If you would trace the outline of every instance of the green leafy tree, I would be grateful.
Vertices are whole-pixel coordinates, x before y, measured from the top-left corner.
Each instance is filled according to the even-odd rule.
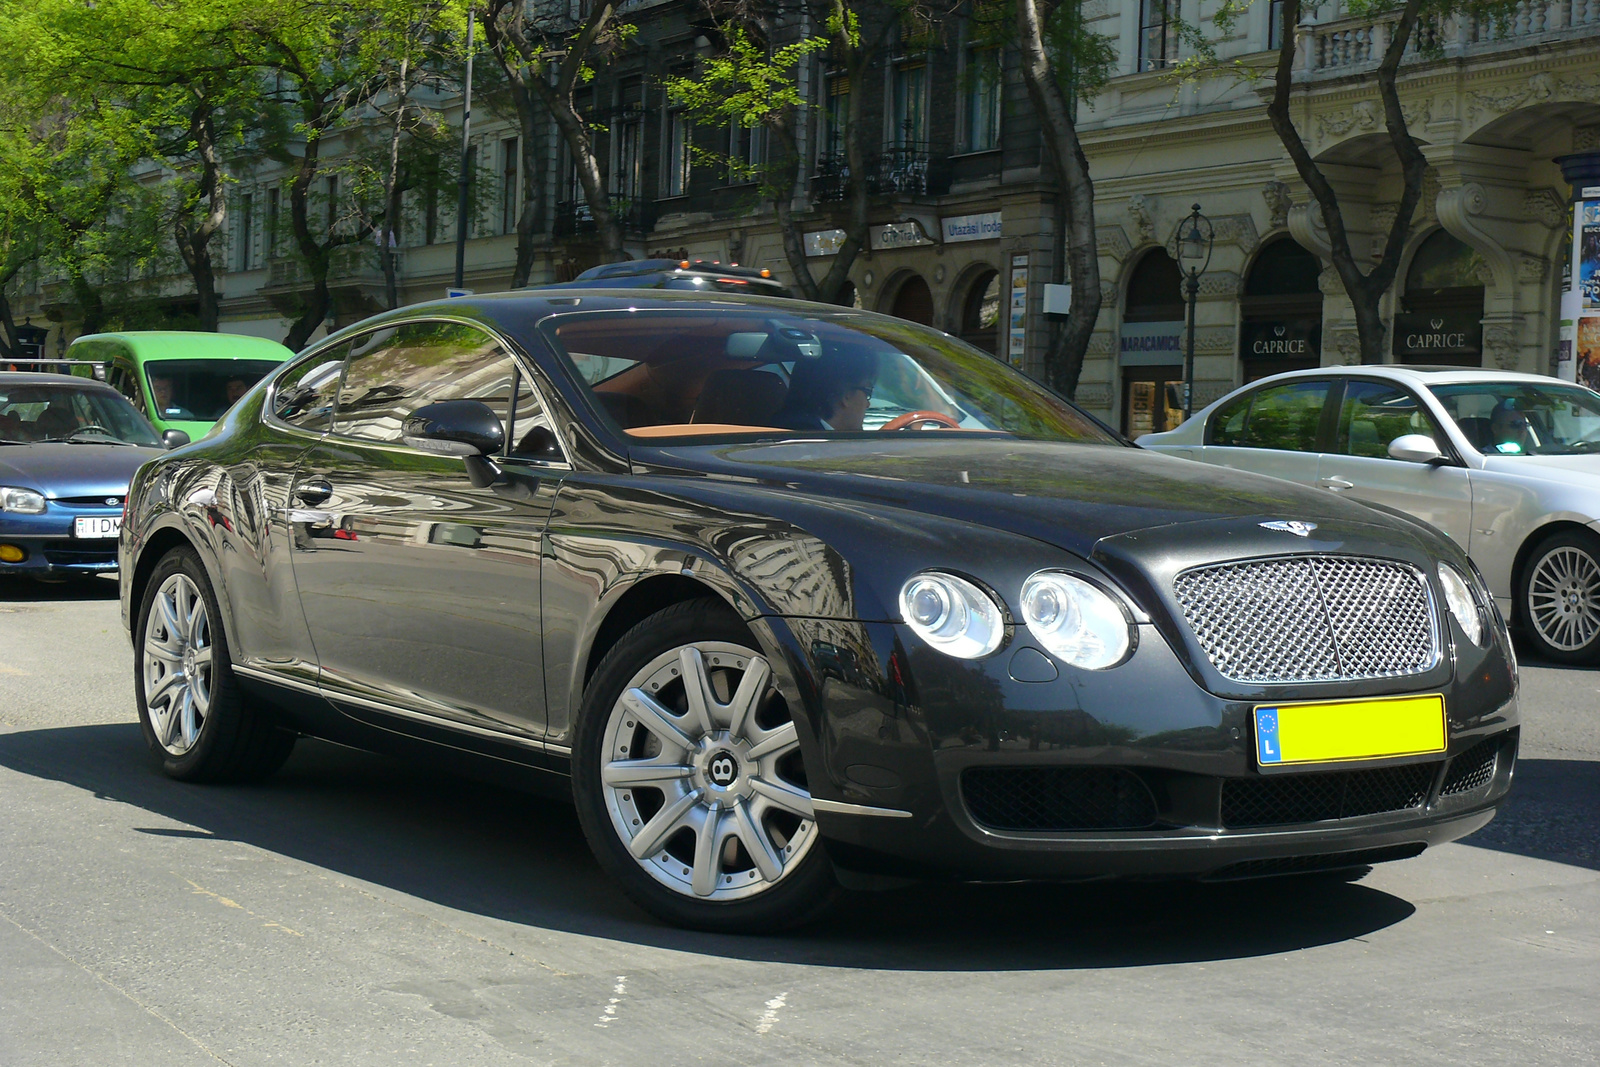
[[[553,121],[567,150],[606,259],[625,259],[623,222],[613,206],[596,148],[594,124],[578,107],[578,88],[592,80],[596,69],[628,44],[635,35],[636,25],[619,19],[616,0],[592,0],[577,18],[568,0],[487,0],[483,15],[486,40],[504,78],[519,122],[525,189],[518,222],[517,260],[511,287],[526,286],[531,273],[539,209],[533,176],[544,173],[543,160],[536,154],[545,115]]]

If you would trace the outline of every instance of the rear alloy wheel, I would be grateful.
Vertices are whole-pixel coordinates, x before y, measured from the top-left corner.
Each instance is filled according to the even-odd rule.
[[[215,596],[200,561],[191,548],[177,548],[162,558],[148,581],[139,610],[137,626],[136,697],[142,730],[150,747],[162,758],[163,770],[172,777],[194,781],[243,781],[260,779],[276,771],[288,757],[296,738],[266,713],[246,703],[235,678]]]
[[[1531,554],[1520,583],[1518,608],[1523,630],[1541,656],[1561,662],[1572,663],[1594,662],[1600,655],[1600,540],[1583,531],[1556,533],[1539,544]]]
[[[831,902],[835,885],[822,851],[800,755],[797,727],[784,698],[773,688],[771,668],[739,621],[717,603],[702,601],[668,608],[635,627],[606,657],[588,687],[574,760],[574,786],[585,831],[599,859],[642,906],[670,922],[705,929],[754,932],[781,929],[807,920]]]

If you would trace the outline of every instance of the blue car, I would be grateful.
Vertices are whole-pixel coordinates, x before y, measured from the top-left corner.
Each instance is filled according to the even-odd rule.
[[[161,453],[164,444],[187,444],[187,435],[173,434],[166,443],[132,405],[112,388],[94,380],[59,374],[0,373],[0,576],[15,574],[50,579],[114,572],[125,497],[131,477],[139,466]]]

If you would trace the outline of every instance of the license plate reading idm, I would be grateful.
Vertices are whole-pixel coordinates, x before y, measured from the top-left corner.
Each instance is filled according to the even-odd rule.
[[[121,516],[90,516],[76,518],[74,524],[74,537],[82,539],[101,539],[117,537],[120,532]]]

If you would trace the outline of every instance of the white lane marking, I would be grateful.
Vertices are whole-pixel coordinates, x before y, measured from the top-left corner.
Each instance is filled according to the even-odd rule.
[[[788,992],[784,991],[775,997],[767,1001],[765,1005],[766,1010],[762,1015],[756,1028],[758,1034],[766,1034],[771,1030],[778,1020],[778,1013],[785,1006]]]
[[[626,992],[626,984],[627,976],[617,976],[613,989],[614,994],[610,999],[600,1018],[594,1025],[599,1028],[606,1028],[616,1018],[618,1006]]]

